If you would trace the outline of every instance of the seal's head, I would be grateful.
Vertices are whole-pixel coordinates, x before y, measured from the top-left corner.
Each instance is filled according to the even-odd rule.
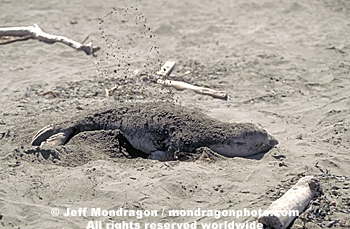
[[[226,134],[225,140],[220,144],[215,144],[208,146],[212,150],[222,155],[229,157],[247,157],[268,151],[278,144],[277,140],[265,130],[253,124],[249,123],[242,123],[238,131],[236,126],[232,131],[224,133]]]

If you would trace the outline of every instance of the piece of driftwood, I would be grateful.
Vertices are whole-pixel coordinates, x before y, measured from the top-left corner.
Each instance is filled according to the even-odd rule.
[[[27,40],[31,38],[31,35],[27,35],[25,36],[15,36],[17,37],[11,36],[6,36],[0,37],[0,45],[6,44],[18,41],[22,41]]]
[[[263,224],[267,228],[279,229],[283,229],[287,228],[290,223],[305,209],[311,200],[313,198],[320,194],[322,190],[319,180],[311,176],[307,176],[302,178],[289,190],[280,198],[272,203],[262,214],[259,218],[258,222]]]
[[[167,61],[166,61],[164,65],[160,68],[161,69],[155,73],[159,76],[157,76],[155,82],[162,85],[166,87],[172,87],[179,91],[183,90],[188,89],[200,94],[212,96],[213,98],[217,98],[221,99],[226,100],[230,97],[229,96],[226,92],[222,91],[219,91],[203,87],[195,86],[181,81],[177,81],[164,79],[162,78],[170,75],[174,68],[177,62],[171,60]],[[115,86],[109,89],[105,88],[106,97],[111,95],[117,90],[117,86]]]
[[[203,87],[195,86],[184,82],[171,80],[161,78],[156,80],[157,84],[160,84],[167,87],[172,87],[179,91],[183,90],[188,89],[200,94],[212,96],[213,98],[217,98],[226,100],[230,97],[229,96],[226,92],[222,91],[218,91],[211,89]],[[157,75],[162,76],[160,77],[168,76],[170,75],[175,66],[176,62],[170,60],[165,63],[157,73]]]
[[[41,28],[36,24],[32,25],[34,26],[18,27],[0,28],[0,44],[5,44],[16,41],[30,39],[28,38],[37,39],[44,42],[51,44],[56,42],[60,42],[69,46],[77,50],[82,50],[88,55],[95,55],[93,54],[101,48],[93,45],[91,41],[87,44],[83,44],[63,36],[59,36],[50,34],[43,32]]]
[[[167,87],[172,87],[179,91],[181,91],[187,89],[191,90],[199,94],[208,95],[214,97],[212,98],[217,98],[226,100],[230,97],[229,96],[226,92],[222,91],[218,91],[211,89],[203,87],[196,86],[183,82],[179,81],[169,80],[158,79],[157,82],[157,83]]]
[[[162,66],[159,71],[158,71],[155,73],[159,76],[170,76],[171,73],[175,67],[176,63],[175,61],[169,60],[165,62]]]

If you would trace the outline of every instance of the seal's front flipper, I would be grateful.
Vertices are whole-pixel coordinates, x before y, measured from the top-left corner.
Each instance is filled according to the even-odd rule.
[[[68,138],[65,132],[60,132],[56,134],[55,134],[50,137],[45,141],[44,141],[39,145],[42,146],[53,146],[64,145],[67,141]]]
[[[46,141],[47,139],[51,137],[54,131],[54,130],[53,126],[49,125],[50,126],[46,126],[38,131],[34,136],[32,139],[31,144],[33,146],[40,146],[42,142]]]
[[[65,128],[67,129],[56,128],[50,125],[43,128],[39,130],[37,134],[32,138],[31,145],[34,146],[44,146],[42,145],[49,146],[53,146],[62,145],[66,143],[74,134],[74,128]]]

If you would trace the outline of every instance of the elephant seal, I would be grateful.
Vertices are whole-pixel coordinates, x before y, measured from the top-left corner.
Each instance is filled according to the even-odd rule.
[[[198,148],[203,147],[207,147],[219,154],[229,157],[246,157],[268,151],[279,142],[265,130],[252,123],[226,123],[212,118],[200,112],[170,103],[158,102],[154,103],[132,103],[86,117],[78,121],[69,121],[56,125],[47,126],[40,130],[33,138],[31,144],[34,146],[54,146],[66,144],[75,135],[83,131],[104,130],[114,130],[119,129],[134,148],[148,154],[148,158],[163,161],[175,159],[175,152],[193,152]]]

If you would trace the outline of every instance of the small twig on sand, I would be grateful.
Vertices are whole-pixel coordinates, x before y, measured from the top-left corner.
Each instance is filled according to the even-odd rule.
[[[105,88],[105,92],[107,97],[113,94],[114,92],[115,90],[116,92],[117,86],[116,84],[115,86],[109,89],[107,88]]]
[[[32,26],[22,27],[18,27],[0,28],[0,44],[5,44],[16,41],[30,39],[28,38],[36,39],[51,44],[56,42],[60,42],[69,46],[77,50],[82,50],[88,55],[95,55],[93,54],[101,48],[94,45],[93,47],[92,42],[86,44],[82,44],[63,36],[59,36],[46,33],[42,31],[40,27],[36,23]]]

